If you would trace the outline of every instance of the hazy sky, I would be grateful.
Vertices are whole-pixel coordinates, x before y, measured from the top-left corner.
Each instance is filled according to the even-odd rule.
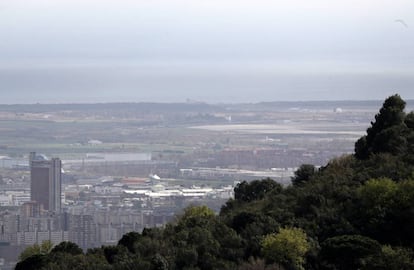
[[[379,99],[394,93],[400,93],[404,99],[414,99],[414,0],[361,0],[357,1],[315,0],[272,1],[268,0],[139,0],[0,0],[0,103],[42,103],[136,101],[184,101],[188,98],[210,102],[238,102],[292,100]]]

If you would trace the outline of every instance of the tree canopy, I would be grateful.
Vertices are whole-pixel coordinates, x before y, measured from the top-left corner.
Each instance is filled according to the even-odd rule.
[[[302,229],[298,228],[281,228],[277,234],[269,234],[265,236],[262,242],[262,246],[264,258],[269,262],[274,263],[278,263],[286,266],[290,266],[296,269],[303,269],[304,258],[306,253],[309,251],[310,247],[309,242],[308,244],[306,233]]]
[[[382,107],[379,112],[375,117],[375,121],[371,122],[371,126],[367,130],[367,134],[358,140],[355,145],[355,156],[360,159],[367,159],[373,154],[383,153],[400,154],[406,150],[407,138],[407,126],[405,121],[406,117],[404,109],[406,104],[397,93],[395,95],[388,97],[384,102]]]

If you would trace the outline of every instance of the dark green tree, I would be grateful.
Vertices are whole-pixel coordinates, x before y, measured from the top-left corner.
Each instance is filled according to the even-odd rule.
[[[128,256],[128,252],[126,248],[123,246],[104,246],[102,247],[104,255],[106,259],[109,264],[115,264],[121,261],[127,260]]]
[[[295,171],[294,176],[293,178],[292,176],[292,184],[295,186],[299,186],[309,181],[311,178],[317,171],[315,166],[311,164],[303,164]]]
[[[53,253],[60,252],[69,254],[74,255],[78,255],[83,254],[83,250],[77,245],[75,243],[71,242],[64,241],[54,247],[51,251]]]
[[[48,241],[43,241],[40,245],[36,243],[36,244],[29,246],[20,254],[19,259],[22,260],[23,260],[31,256],[39,254],[47,254],[51,251],[53,247],[53,243],[51,241],[47,240]]]
[[[168,263],[166,259],[161,255],[158,253],[156,254],[155,254],[151,261],[151,270],[168,270]]]
[[[407,114],[405,120],[405,125],[406,125],[408,129],[407,138],[407,154],[406,159],[408,163],[414,164],[414,112],[411,112]]]
[[[403,136],[406,134],[407,128],[404,122],[405,116],[404,108],[406,104],[397,93],[395,95],[388,97],[384,102],[382,107],[379,112],[375,117],[375,121],[371,122],[371,126],[367,130],[367,135],[358,140],[355,145],[355,156],[359,159],[365,159],[369,158],[371,154],[378,153],[384,153],[399,154],[405,151],[406,145],[406,138]]]
[[[234,190],[235,194],[235,199],[241,201],[246,202],[250,202],[255,200],[259,200],[264,198],[265,194],[275,189],[280,190],[282,189],[281,185],[269,178],[261,180],[256,180],[249,182],[244,181],[240,183],[236,186]]]
[[[322,264],[322,269],[334,269],[339,270],[360,269],[366,266],[366,262],[371,259],[380,255],[381,253],[381,245],[376,241],[368,237],[357,235],[342,235],[326,239],[321,245],[320,260]]]
[[[362,269],[367,270],[409,270],[414,269],[414,262],[413,251],[410,249],[398,247],[392,247],[387,245],[382,247],[379,256],[373,257],[368,261],[366,266]]]
[[[37,254],[30,256],[17,263],[15,270],[36,270],[41,269],[46,266],[48,262],[48,258],[47,255],[43,254]]]
[[[134,244],[140,239],[141,235],[137,232],[129,232],[122,236],[122,238],[118,241],[118,245],[121,245],[126,247],[129,251],[130,252],[134,253]]]
[[[392,225],[392,218],[391,214],[396,206],[396,197],[398,190],[397,183],[387,178],[383,178],[381,179],[374,179],[367,181],[364,185],[357,189],[353,213],[351,221],[360,231],[363,234],[378,240],[387,242],[395,236],[394,229]]]

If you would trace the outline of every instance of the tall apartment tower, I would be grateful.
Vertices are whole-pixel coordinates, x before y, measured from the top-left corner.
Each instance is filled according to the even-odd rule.
[[[50,211],[58,214],[61,213],[61,170],[62,164],[60,158],[53,158],[50,160],[43,155],[38,155],[34,152],[31,152],[30,155],[29,160],[31,176],[31,200],[36,202],[42,205],[44,210]]]

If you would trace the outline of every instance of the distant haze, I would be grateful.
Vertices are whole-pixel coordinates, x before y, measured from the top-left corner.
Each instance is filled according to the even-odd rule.
[[[414,0],[321,1],[217,0],[154,0],[150,1],[136,0],[103,1],[91,0],[1,0],[0,5],[0,103],[69,103],[139,101],[181,102],[188,99],[213,103],[224,102],[249,102],[291,100],[383,99],[394,93],[399,93],[405,99],[414,99]]]

